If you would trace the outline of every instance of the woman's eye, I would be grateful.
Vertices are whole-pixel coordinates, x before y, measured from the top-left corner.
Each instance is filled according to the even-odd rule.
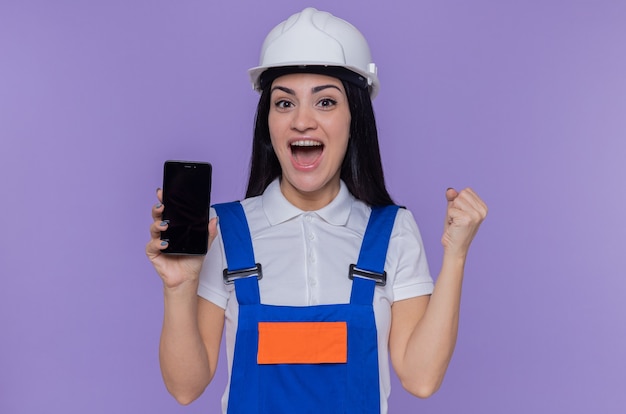
[[[334,100],[329,98],[325,98],[321,100],[320,100],[318,104],[320,106],[326,108],[334,106],[337,102]]]
[[[280,109],[285,109],[289,108],[293,106],[291,102],[286,100],[280,100],[275,103],[275,106]]]

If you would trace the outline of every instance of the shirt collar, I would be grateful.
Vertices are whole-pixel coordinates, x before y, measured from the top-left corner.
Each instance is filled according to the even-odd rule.
[[[270,224],[275,225],[286,221],[305,213],[305,212],[294,206],[285,198],[280,189],[279,179],[277,178],[267,187],[262,196],[262,203],[264,212]],[[326,206],[321,209],[314,212],[321,218],[331,224],[339,226],[346,225],[349,217],[352,205],[355,199],[352,195],[343,181],[340,181],[340,190],[336,197]]]

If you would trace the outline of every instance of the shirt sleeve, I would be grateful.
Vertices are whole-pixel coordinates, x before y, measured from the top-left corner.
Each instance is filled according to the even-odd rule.
[[[411,212],[406,209],[399,209],[388,250],[388,259],[390,263],[390,269],[394,269],[393,282],[393,300],[396,301],[431,294],[434,288],[434,283],[430,273],[422,239],[418,226]]]
[[[218,233],[209,250],[204,260],[199,279],[198,294],[201,297],[224,309],[226,308],[229,296],[229,292],[223,281],[223,270],[226,266],[226,262],[221,234],[218,224]],[[210,218],[216,216],[215,210],[211,208]]]

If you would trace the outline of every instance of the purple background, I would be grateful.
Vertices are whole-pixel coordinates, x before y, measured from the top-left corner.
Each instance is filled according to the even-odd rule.
[[[441,391],[427,401],[413,398],[394,380],[390,413],[620,413],[626,408],[626,328],[622,299],[626,289],[624,268],[626,117],[626,3],[621,1],[351,1],[319,0],[316,5],[352,22],[368,37],[383,87],[375,103],[388,184],[395,199],[413,210],[424,236],[433,275],[439,271],[445,188],[473,186],[489,204],[490,214],[473,246],[467,269],[458,346]],[[299,1],[20,1],[0,1],[0,215],[3,224],[0,245],[0,413],[217,413],[226,373],[223,358],[217,378],[200,399],[189,407],[179,407],[162,386],[157,356],[162,310],[161,284],[144,255],[155,189],[160,186],[162,163],[166,158],[208,160],[214,164],[214,203],[243,197],[256,96],[248,84],[246,69],[256,65],[261,42],[272,26],[310,3]]]

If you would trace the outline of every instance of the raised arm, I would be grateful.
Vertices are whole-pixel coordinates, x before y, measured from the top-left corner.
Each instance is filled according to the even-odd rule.
[[[224,321],[224,310],[197,295],[199,275],[205,256],[189,256],[167,255],[160,253],[166,246],[160,241],[160,232],[166,229],[167,224],[162,222],[161,191],[158,192],[159,203],[152,208],[153,223],[150,228],[151,238],[146,247],[146,253],[163,282],[164,300],[164,314],[160,345],[160,364],[163,377],[167,390],[182,404],[188,404],[200,396],[213,377],[216,368]],[[209,224],[209,246],[217,234],[216,219],[212,219]]]
[[[459,192],[449,188],[446,192],[447,211],[442,240],[444,251],[442,266],[432,295],[418,297],[396,302],[392,305],[392,322],[390,336],[390,353],[393,366],[405,389],[417,397],[426,398],[438,390],[442,382],[455,347],[458,329],[460,303],[464,268],[469,248],[472,241],[487,213],[487,206],[473,190],[467,188]]]

